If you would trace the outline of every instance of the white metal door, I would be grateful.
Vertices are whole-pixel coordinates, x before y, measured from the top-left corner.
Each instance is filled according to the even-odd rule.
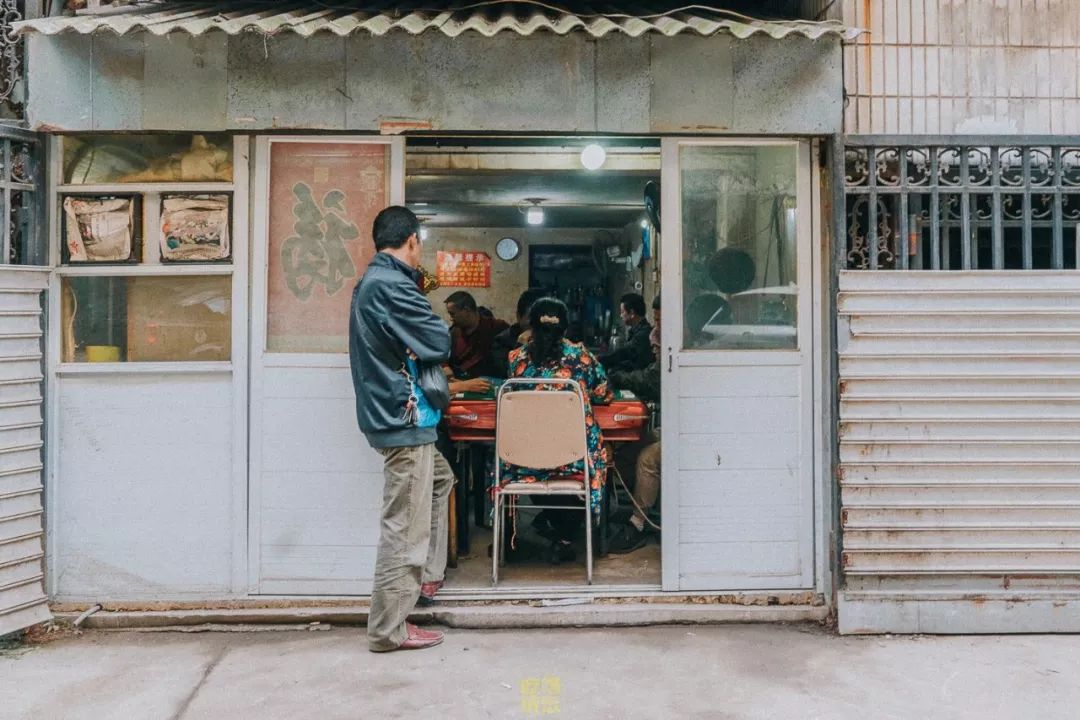
[[[44,551],[41,495],[42,491],[42,408],[41,295],[48,283],[48,270],[6,267],[0,270],[0,636],[51,619],[43,584]]]
[[[371,591],[383,480],[381,458],[371,450],[357,428],[347,346],[348,308],[352,290],[374,251],[370,234],[373,217],[386,204],[400,204],[404,198],[404,142],[402,138],[307,137],[262,137],[257,144],[253,246],[250,542],[251,592],[274,594],[359,594]]]
[[[794,140],[766,141],[665,139],[663,147],[662,257],[663,347],[663,587],[667,590],[753,590],[811,588],[814,583],[814,514],[813,269],[810,143]]]

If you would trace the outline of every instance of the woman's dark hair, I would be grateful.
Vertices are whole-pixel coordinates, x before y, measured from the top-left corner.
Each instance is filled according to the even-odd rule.
[[[561,300],[545,297],[534,301],[529,312],[529,324],[532,331],[532,336],[528,346],[529,354],[535,364],[540,365],[556,362],[562,355],[562,341],[568,326],[568,308]]]

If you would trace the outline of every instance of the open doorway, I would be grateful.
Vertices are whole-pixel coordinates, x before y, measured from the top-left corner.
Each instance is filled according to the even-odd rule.
[[[603,360],[627,343],[627,329],[620,301],[630,295],[641,296],[635,313],[652,328],[658,313],[653,304],[658,295],[660,143],[654,139],[449,138],[409,138],[406,155],[406,203],[421,219],[425,244],[423,266],[433,309],[453,324],[446,300],[466,292],[480,314],[517,333],[522,294],[557,298],[567,306],[567,337]],[[597,418],[630,417],[628,428],[607,432],[609,468],[600,523],[594,532],[594,587],[658,588],[661,580],[659,500],[635,512],[635,489],[642,451],[655,441],[658,424],[659,379],[654,394],[634,385],[642,376],[628,377],[628,366],[613,362],[625,371],[609,373],[614,407],[594,408]],[[494,396],[490,391],[458,395],[459,400],[477,400],[471,411],[454,415],[458,433],[444,420],[443,450],[458,476],[452,515],[447,592],[491,589],[493,446],[486,436],[459,431],[464,413],[482,425],[495,403],[478,404]],[[500,590],[552,590],[584,587],[585,545],[581,528],[567,553],[553,541],[546,518],[527,501],[517,503],[516,522],[508,523],[507,561],[500,573]],[[485,377],[494,388],[507,373],[497,360],[454,371],[460,378]],[[638,524],[644,528],[638,546],[627,552],[625,538],[609,547],[607,540]],[[619,404],[637,400],[644,411],[622,412]]]

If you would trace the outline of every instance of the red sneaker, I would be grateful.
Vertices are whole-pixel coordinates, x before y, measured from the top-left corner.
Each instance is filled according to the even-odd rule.
[[[435,604],[435,596],[438,591],[443,585],[444,581],[440,580],[421,584],[420,595],[417,602],[418,606],[425,607]]]

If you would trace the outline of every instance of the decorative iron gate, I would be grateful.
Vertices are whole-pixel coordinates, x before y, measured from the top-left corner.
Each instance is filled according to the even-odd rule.
[[[40,189],[43,184],[41,155],[42,151],[40,138],[32,132],[0,124],[0,201],[7,220],[3,225],[0,241],[0,264],[25,265],[46,265],[47,256],[42,238],[43,220]]]
[[[1075,145],[1062,143],[1062,138],[1003,137],[999,138],[890,138],[852,136],[845,149],[847,269],[1020,270],[1077,268],[1080,240],[1080,139]]]

